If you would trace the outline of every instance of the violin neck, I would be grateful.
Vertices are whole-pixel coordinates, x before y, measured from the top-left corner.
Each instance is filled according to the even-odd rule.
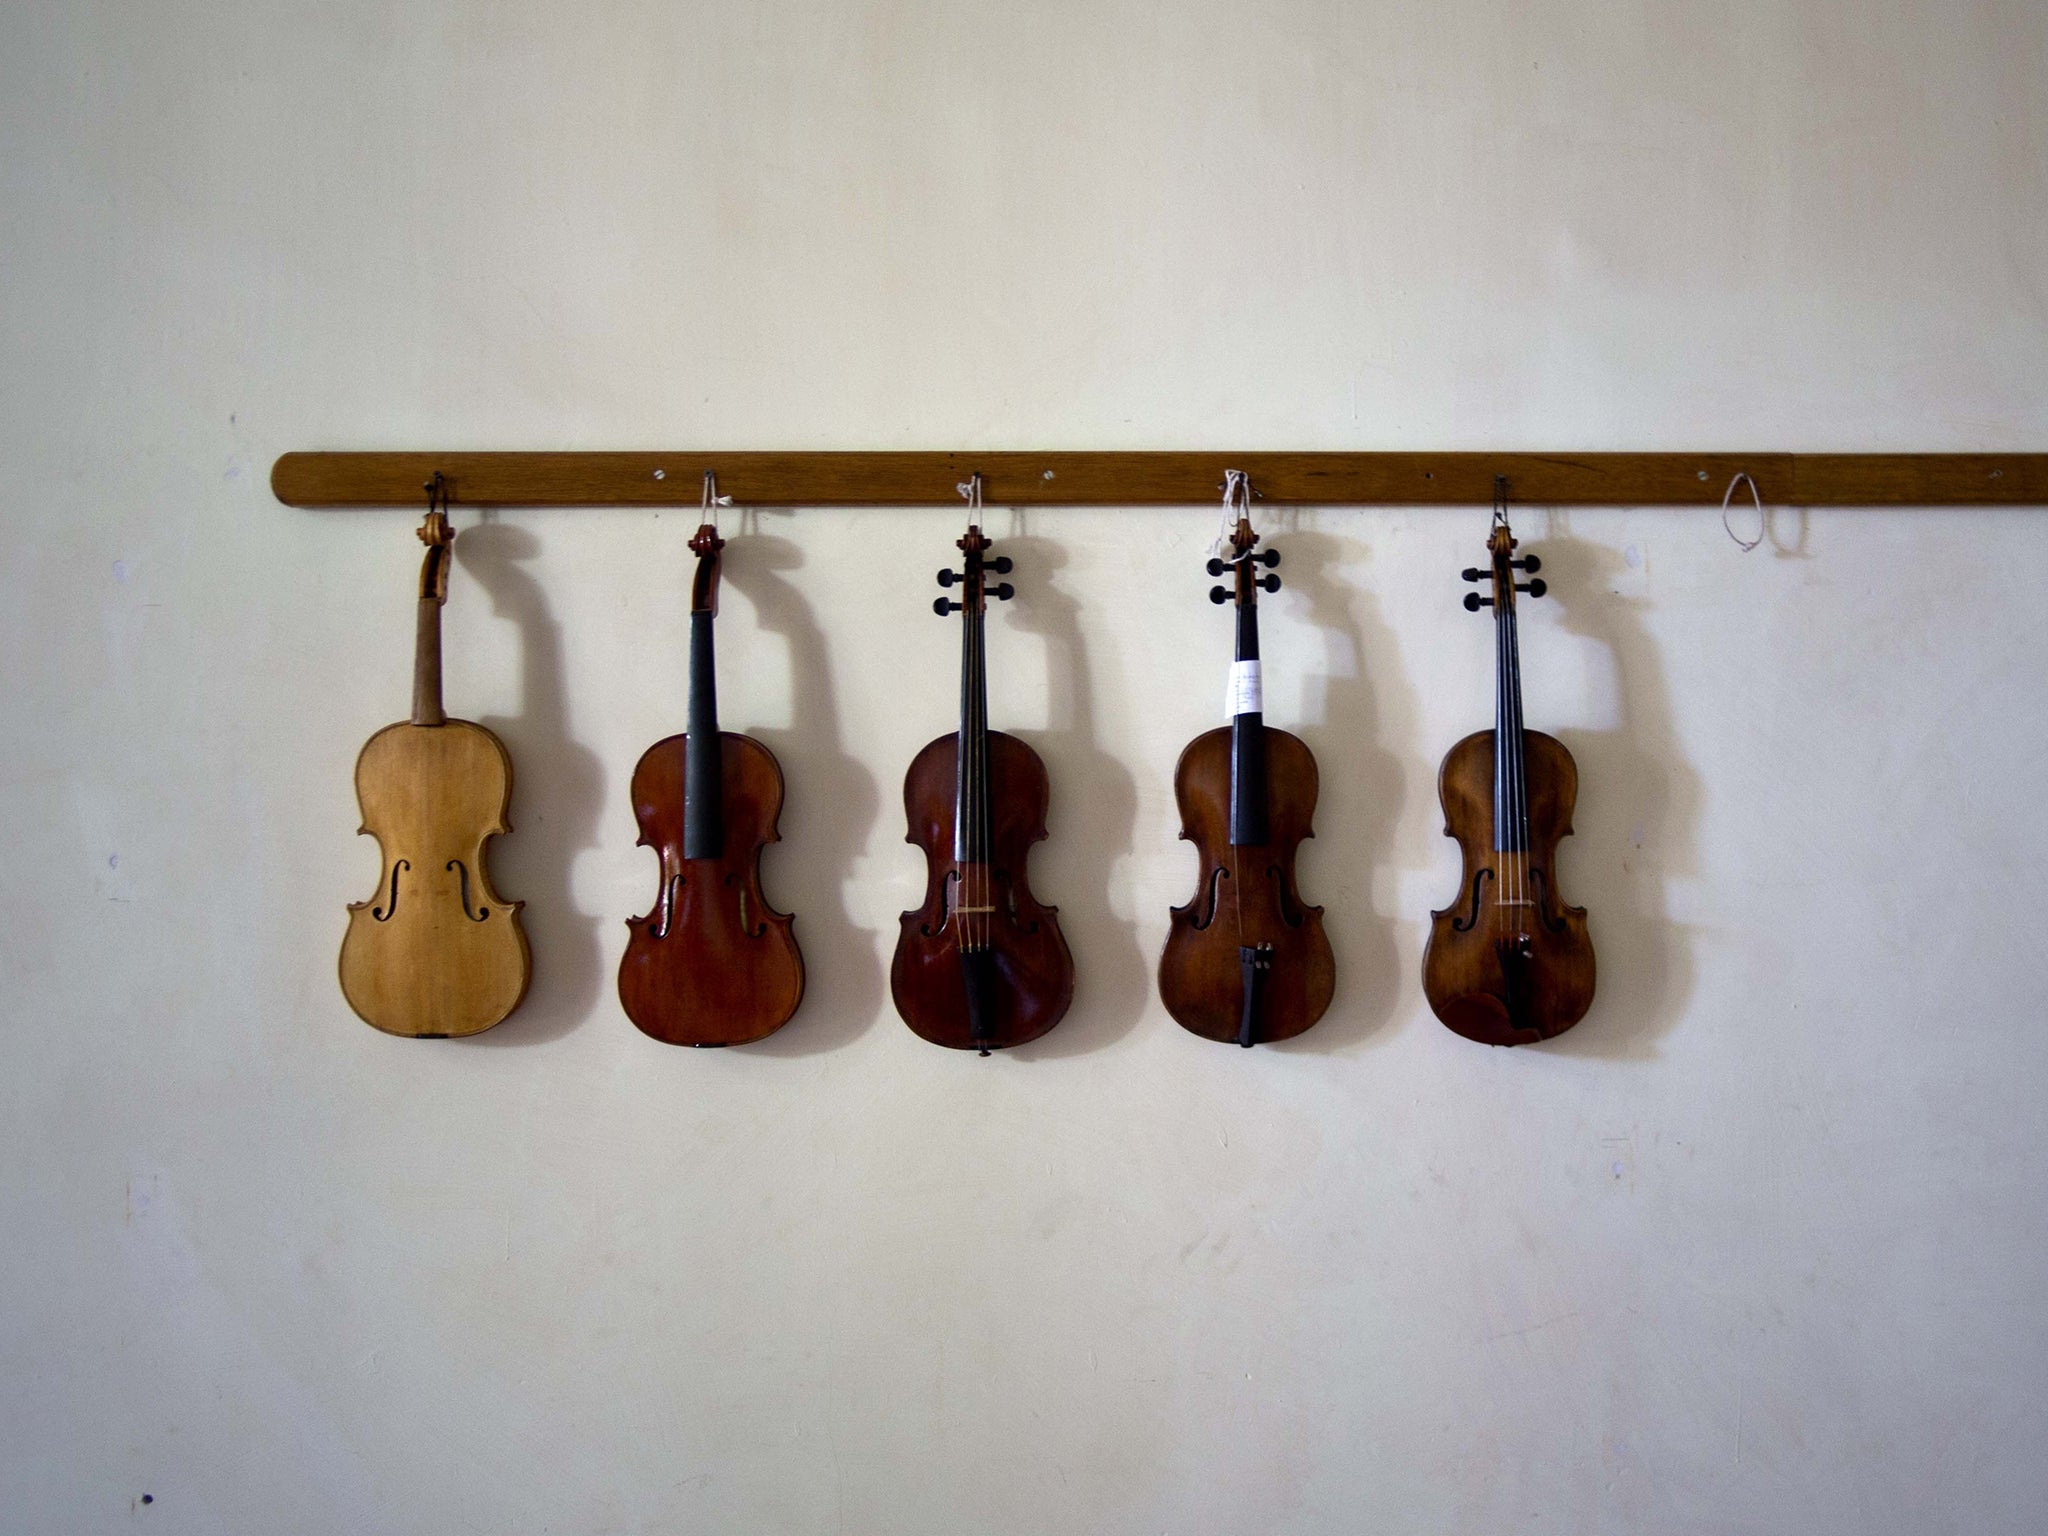
[[[716,695],[714,636],[714,613],[702,609],[691,614],[690,677],[685,762],[683,856],[687,859],[717,859],[723,851],[722,792],[722,754]]]
[[[1261,670],[1255,586],[1242,590],[1237,606],[1236,644],[1227,709],[1232,722],[1230,840],[1232,846],[1260,846],[1268,841],[1268,798]]]
[[[441,603],[436,597],[424,596],[418,600],[416,622],[416,642],[411,721],[415,726],[438,726],[446,722],[443,700],[441,654]]]
[[[1494,736],[1494,846],[1497,851],[1525,851],[1529,843],[1529,821],[1517,622],[1513,606],[1504,606],[1496,612],[1496,722]]]
[[[963,626],[960,719],[956,757],[955,861],[961,863],[987,863],[991,844],[991,824],[988,763],[989,759],[984,615],[978,603],[969,600],[962,609]]]

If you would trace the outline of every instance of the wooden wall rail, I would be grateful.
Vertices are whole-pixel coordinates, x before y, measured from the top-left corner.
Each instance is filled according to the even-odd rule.
[[[304,508],[424,506],[423,483],[437,470],[445,475],[456,504],[505,506],[690,506],[699,503],[703,470],[715,470],[720,491],[741,504],[800,507],[958,505],[955,485],[979,471],[990,505],[1207,505],[1219,499],[1225,468],[1246,470],[1260,498],[1271,504],[1368,505],[1487,505],[1498,473],[1508,478],[1511,500],[1524,505],[1629,506],[1718,504],[1737,471],[1751,474],[1765,503],[1814,507],[2048,504],[2048,454],[1976,454],[1224,452],[676,452],[293,452],[277,459],[270,482],[279,501]]]

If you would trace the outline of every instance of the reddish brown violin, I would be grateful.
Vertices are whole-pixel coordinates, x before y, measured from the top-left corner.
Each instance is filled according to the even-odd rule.
[[[1290,1038],[1312,1027],[1327,1009],[1334,991],[1334,959],[1318,907],[1303,906],[1294,879],[1299,842],[1311,835],[1320,778],[1313,753],[1298,737],[1264,725],[1256,594],[1279,589],[1278,575],[1257,576],[1257,567],[1278,565],[1278,551],[1254,552],[1259,537],[1241,515],[1231,540],[1232,557],[1209,561],[1210,575],[1234,574],[1234,588],[1213,587],[1211,601],[1236,604],[1236,643],[1228,705],[1232,724],[1200,734],[1183,750],[1174,777],[1184,839],[1196,843],[1201,877],[1190,903],[1172,909],[1158,976],[1162,1001],[1179,1024],[1201,1037],[1245,1046]]]
[[[758,862],[763,847],[775,841],[783,794],[782,772],[770,750],[749,736],[719,730],[717,713],[713,630],[723,543],[709,521],[690,540],[698,561],[693,585],[687,734],[658,741],[640,758],[630,790],[644,845],[660,857],[660,882],[651,912],[629,920],[630,938],[619,972],[619,994],[626,1013],[643,1032],[666,1043],[705,1046],[743,1044],[768,1036],[792,1017],[804,994],[804,965],[792,932],[793,919],[770,908],[762,892]]]
[[[1483,1044],[1514,1045],[1554,1037],[1581,1020],[1593,1000],[1595,967],[1584,910],[1564,904],[1554,875],[1557,846],[1570,833],[1577,788],[1576,763],[1561,741],[1524,728],[1515,596],[1518,591],[1540,599],[1545,589],[1535,555],[1518,561],[1504,506],[1497,507],[1489,545],[1491,568],[1467,568],[1466,581],[1492,581],[1492,599],[1468,592],[1464,604],[1470,612],[1491,605],[1496,629],[1496,724],[1493,731],[1468,735],[1450,750],[1441,766],[1439,787],[1448,835],[1459,840],[1464,872],[1457,904],[1434,915],[1423,967],[1424,990],[1435,1013],[1453,1031]],[[1518,586],[1517,571],[1533,578]]]
[[[917,754],[906,775],[904,792],[909,841],[922,847],[928,860],[928,892],[921,908],[904,913],[891,972],[891,991],[899,1012],[913,1031],[934,1044],[988,1053],[1039,1038],[1057,1024],[1071,1003],[1074,981],[1071,957],[1052,908],[1038,904],[1027,885],[1026,864],[1030,847],[1047,836],[1048,780],[1043,763],[1031,746],[988,727],[984,636],[986,597],[1008,600],[1014,591],[1007,581],[990,589],[983,578],[987,564],[1003,575],[1012,568],[1007,556],[985,563],[990,541],[972,524],[958,544],[964,555],[964,572],[941,571],[941,586],[959,585],[961,600],[936,599],[936,612],[962,614],[960,730],[932,741]]]

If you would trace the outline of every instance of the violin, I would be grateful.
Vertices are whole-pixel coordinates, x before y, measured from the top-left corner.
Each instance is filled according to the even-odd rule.
[[[455,535],[446,517],[446,492],[438,473],[428,487],[429,511],[418,535],[427,548],[419,580],[412,717],[379,730],[363,747],[354,772],[364,832],[376,836],[384,868],[372,900],[351,904],[339,965],[342,992],[359,1017],[386,1033],[420,1039],[476,1034],[504,1020],[524,997],[530,977],[530,952],[518,915],[523,903],[503,901],[492,890],[484,860],[487,840],[511,829],[506,816],[512,784],[512,764],[501,741],[485,727],[444,714],[440,615],[447,598],[450,551]]]
[[[1435,914],[1423,961],[1424,989],[1434,1013],[1454,1032],[1481,1043],[1510,1046],[1555,1037],[1583,1018],[1594,996],[1595,965],[1584,910],[1564,904],[1554,873],[1557,844],[1570,832],[1578,784],[1575,762],[1561,741],[1524,727],[1515,595],[1544,596],[1539,557],[1519,558],[1503,507],[1497,507],[1489,541],[1490,567],[1464,570],[1467,582],[1491,581],[1491,599],[1470,591],[1463,600],[1469,612],[1491,606],[1495,625],[1496,719],[1494,730],[1466,736],[1449,750],[1441,766],[1438,787],[1448,835],[1458,841],[1464,866],[1458,901]]]
[[[1041,905],[1030,892],[1025,866],[1031,846],[1047,837],[1048,777],[1039,755],[1022,740],[988,728],[985,629],[986,599],[1009,600],[1015,593],[1009,582],[989,587],[985,572],[1009,573],[1009,558],[986,559],[991,543],[972,522],[959,543],[965,569],[938,573],[941,587],[959,587],[959,601],[938,597],[933,610],[963,618],[959,730],[931,741],[916,755],[905,776],[904,797],[909,841],[921,847],[927,858],[928,890],[922,907],[904,913],[891,970],[891,992],[898,1011],[915,1034],[940,1046],[988,1053],[1037,1039],[1059,1023],[1074,993],[1073,962],[1052,907]],[[977,476],[970,504],[979,505]]]
[[[1311,832],[1320,779],[1314,755],[1297,736],[1264,724],[1256,596],[1280,589],[1279,576],[1257,574],[1280,563],[1277,550],[1255,551],[1260,538],[1242,515],[1230,540],[1231,556],[1208,562],[1211,576],[1232,575],[1233,585],[1212,587],[1211,601],[1236,604],[1236,642],[1226,709],[1232,723],[1196,736],[1181,753],[1173,778],[1183,837],[1197,846],[1200,875],[1193,898],[1172,910],[1158,974],[1161,998],[1176,1021],[1195,1035],[1244,1047],[1290,1038],[1312,1027],[1326,1011],[1334,992],[1334,959],[1318,907],[1305,907],[1295,885],[1297,847]]]
[[[785,1024],[800,1004],[806,976],[789,917],[772,909],[763,895],[758,862],[764,846],[779,840],[777,825],[783,799],[783,775],[770,749],[748,736],[719,730],[713,633],[723,540],[707,520],[689,542],[698,560],[692,587],[687,733],[657,742],[642,755],[631,779],[631,798],[640,830],[639,845],[654,848],[659,859],[659,885],[651,911],[628,922],[630,933],[617,984],[626,1015],[646,1034],[665,1043],[715,1047],[760,1040]]]

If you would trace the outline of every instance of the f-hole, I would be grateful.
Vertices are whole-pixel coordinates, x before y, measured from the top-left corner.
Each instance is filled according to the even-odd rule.
[[[1482,867],[1475,872],[1472,883],[1469,910],[1465,917],[1452,920],[1453,931],[1468,932],[1476,925],[1480,907],[1482,882],[1495,873],[1490,867]]]
[[[667,937],[672,924],[676,900],[676,893],[684,882],[684,875],[677,873],[664,882],[657,905],[655,922],[652,928],[652,938],[661,939]]]
[[[1290,898],[1291,894],[1282,868],[1277,863],[1268,866],[1267,875],[1275,883],[1279,909],[1283,921],[1290,927],[1301,928],[1306,918]]]
[[[1006,909],[1012,925],[1027,934],[1036,934],[1041,926],[1035,919],[1026,924],[1021,917],[1017,905],[1016,885],[1008,879],[1005,873],[997,871],[995,877],[1001,886]]]
[[[372,915],[375,920],[382,922],[389,921],[395,914],[398,903],[398,875],[400,870],[407,870],[411,868],[409,861],[400,859],[393,863],[389,879],[389,898],[382,908],[372,907]]]
[[[949,870],[943,878],[940,903],[940,921],[936,928],[929,924],[920,924],[920,934],[932,938],[943,931],[951,919],[958,904],[956,890],[960,877],[958,868]]]
[[[490,914],[488,908],[482,906],[472,909],[468,890],[468,873],[465,865],[460,860],[450,860],[445,868],[458,874],[459,880],[459,895],[465,915],[475,922],[484,922]]]
[[[765,920],[758,928],[750,925],[748,913],[748,890],[739,880],[737,875],[729,873],[724,877],[727,888],[737,888],[740,926],[743,936],[752,939],[758,939],[766,933]]]
[[[1536,885],[1538,898],[1537,909],[1539,919],[1547,930],[1553,933],[1564,934],[1568,926],[1561,917],[1554,918],[1549,914],[1554,902],[1544,871],[1539,868],[1532,868],[1527,872]]]
[[[1208,903],[1206,913],[1190,920],[1190,927],[1197,931],[1206,930],[1212,925],[1217,914],[1220,898],[1220,883],[1229,876],[1227,871],[1220,863],[1212,871],[1208,886]]]

